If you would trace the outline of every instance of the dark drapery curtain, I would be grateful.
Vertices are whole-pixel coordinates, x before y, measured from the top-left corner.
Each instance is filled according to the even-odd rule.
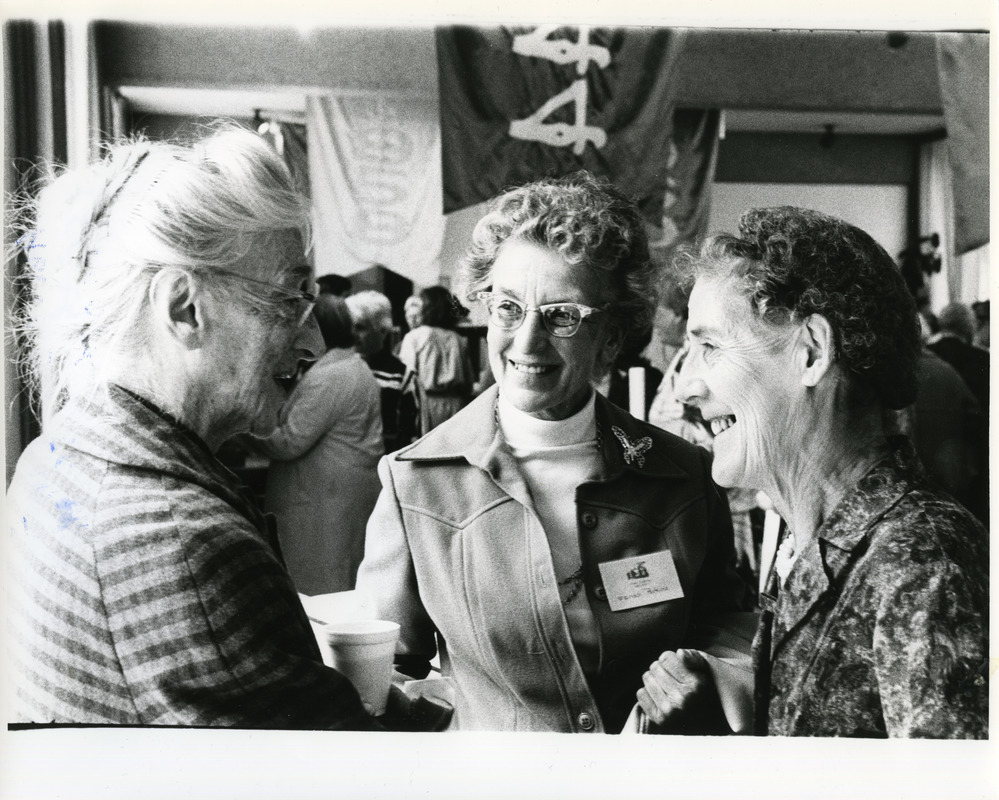
[[[661,229],[652,235],[653,256],[668,264],[676,247],[704,236],[707,232],[710,210],[711,190],[714,180],[718,155],[720,119],[720,111],[713,109],[677,109],[673,115],[671,149],[667,174],[667,191],[663,206]]]
[[[508,187],[550,175],[562,175],[583,168],[609,179],[637,202],[647,220],[657,221],[666,190],[674,82],[685,33],[665,28],[599,28],[540,26],[536,28],[441,27],[436,32],[439,77],[444,201],[445,214],[488,200]]]
[[[14,20],[3,23],[5,102],[4,146],[8,157],[5,163],[4,181],[5,198],[22,198],[31,193],[44,165],[66,163],[68,150],[66,92],[66,49],[64,24],[57,21],[44,22]],[[24,261],[21,255],[5,262],[5,377],[6,419],[5,423],[6,479],[9,484],[17,458],[25,445],[39,434],[40,424],[22,367],[23,343],[10,323],[22,312],[26,298],[26,288],[23,283]],[[9,253],[14,246],[16,226],[5,227],[5,247]],[[13,209],[7,208],[8,220]]]

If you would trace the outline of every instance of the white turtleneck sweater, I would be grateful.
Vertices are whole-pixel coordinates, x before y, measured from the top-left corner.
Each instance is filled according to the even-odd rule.
[[[582,585],[580,548],[576,516],[575,491],[580,484],[601,477],[603,462],[598,446],[595,412],[595,397],[592,392],[589,401],[580,411],[567,419],[551,421],[539,419],[517,409],[500,395],[497,407],[499,425],[504,438],[519,466],[530,491],[535,510],[548,540],[554,569],[570,634],[580,663],[586,673],[595,671],[598,661],[598,643],[596,623]]]

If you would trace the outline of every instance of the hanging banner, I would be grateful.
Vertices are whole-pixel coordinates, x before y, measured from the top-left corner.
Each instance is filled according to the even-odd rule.
[[[649,225],[650,248],[664,263],[668,263],[671,252],[679,244],[697,239],[708,233],[711,192],[716,170],[719,140],[720,114],[719,110],[677,109],[674,113],[667,168],[666,193],[659,225]]]
[[[438,283],[440,270],[437,260],[444,236],[444,219],[441,209],[440,137],[436,103],[429,100],[374,93],[343,96],[316,96],[307,98],[308,155],[313,208],[316,275],[335,274],[348,276],[379,264],[421,285]]]
[[[947,131],[947,141],[953,178],[954,218],[954,250],[959,255],[979,247],[989,241],[990,210],[989,199],[989,33],[938,33],[937,49],[941,94]]]
[[[559,175],[583,168],[607,178],[637,201],[647,220],[661,226],[666,189],[672,112],[672,86],[682,32],[648,28],[618,29],[550,26],[531,28],[439,28],[436,33],[441,106],[444,212],[450,212],[488,200],[507,188],[544,176]]]

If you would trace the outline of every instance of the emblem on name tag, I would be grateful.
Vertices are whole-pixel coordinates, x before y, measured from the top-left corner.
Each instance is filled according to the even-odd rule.
[[[611,610],[618,611],[680,598],[684,596],[674,561],[670,552],[667,550],[601,563],[599,567]]]

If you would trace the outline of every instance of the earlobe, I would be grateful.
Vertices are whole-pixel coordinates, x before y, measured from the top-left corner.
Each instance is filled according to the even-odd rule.
[[[203,296],[193,276],[184,269],[161,269],[150,282],[149,295],[153,318],[163,331],[188,350],[201,347],[204,331],[203,316],[201,307]]]
[[[832,327],[827,319],[819,314],[813,314],[801,323],[799,344],[801,364],[801,380],[803,385],[813,387],[817,385],[832,366],[835,360],[835,345]]]

